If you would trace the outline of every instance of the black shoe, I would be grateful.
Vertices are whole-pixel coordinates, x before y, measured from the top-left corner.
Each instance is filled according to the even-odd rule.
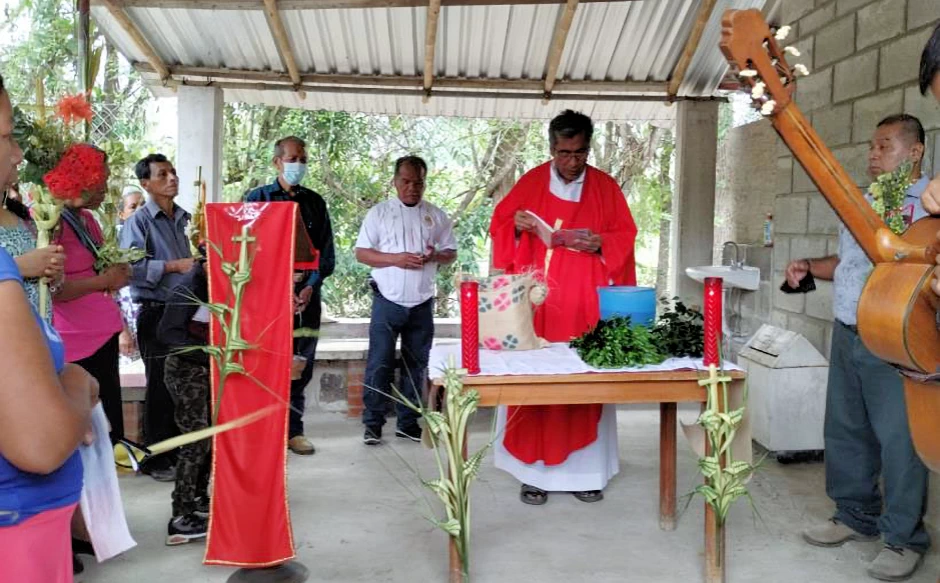
[[[183,544],[206,537],[207,533],[207,524],[206,519],[199,517],[194,513],[172,518],[168,524],[168,534],[166,541],[166,546],[174,546]]]
[[[77,575],[83,573],[84,569],[83,563],[77,555],[73,553],[73,574]]]
[[[158,482],[176,482],[176,466],[158,461],[154,461],[148,464],[144,464],[140,469],[141,473],[146,474]]]
[[[396,429],[395,435],[399,438],[408,439],[414,442],[421,442],[422,430],[419,425],[414,425],[405,429]]]
[[[92,543],[72,536],[71,541],[71,547],[73,554],[77,555],[82,554],[90,556],[95,556],[95,552]]]
[[[195,503],[196,507],[194,513],[197,517],[205,519],[209,518],[210,508],[210,498],[207,496],[201,496],[196,499]]]
[[[363,439],[363,443],[367,445],[377,445],[381,444],[382,430],[380,426],[366,426]]]

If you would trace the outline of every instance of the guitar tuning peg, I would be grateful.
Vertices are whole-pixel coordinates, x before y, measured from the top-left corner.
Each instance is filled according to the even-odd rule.
[[[800,75],[805,76],[809,75],[809,70],[803,63],[799,63],[794,65],[793,69],[795,73]]]
[[[766,84],[762,81],[755,83],[751,91],[752,98],[757,99],[762,97],[765,93]]]
[[[767,116],[771,115],[774,111],[776,106],[776,100],[769,100],[762,105],[760,110],[763,115]]]
[[[752,69],[744,69],[739,72],[739,76],[742,77],[748,78],[752,78],[757,76],[757,71]]]
[[[789,24],[781,27],[776,31],[775,36],[776,41],[782,41],[786,39],[790,32],[792,28]]]
[[[784,48],[784,52],[792,55],[797,57],[801,56],[801,54],[799,50],[795,47],[791,46],[788,46]]]

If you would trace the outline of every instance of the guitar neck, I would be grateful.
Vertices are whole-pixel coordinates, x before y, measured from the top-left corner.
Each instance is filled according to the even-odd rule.
[[[790,101],[772,118],[773,126],[816,186],[871,260],[876,263],[890,260],[883,245],[879,245],[877,234],[880,229],[885,229],[885,224],[865,199],[853,180],[843,168],[806,119],[795,103]]]

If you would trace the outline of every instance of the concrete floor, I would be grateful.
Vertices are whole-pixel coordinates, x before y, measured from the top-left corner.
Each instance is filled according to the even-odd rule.
[[[621,471],[609,484],[604,501],[589,506],[567,495],[553,494],[545,506],[531,507],[518,502],[518,483],[487,461],[474,488],[471,580],[475,583],[538,582],[689,582],[702,580],[703,504],[698,498],[681,514],[676,531],[663,533],[658,527],[658,408],[624,408],[618,413]],[[447,571],[446,537],[422,518],[428,508],[419,484],[402,459],[419,468],[425,478],[434,475],[433,455],[418,445],[396,439],[377,449],[361,445],[361,425],[338,414],[311,412],[307,415],[308,431],[319,451],[311,458],[288,457],[291,509],[298,559],[312,570],[310,581],[363,582],[445,582]],[[818,549],[802,543],[798,535],[803,526],[828,518],[832,506],[825,496],[822,464],[784,466],[768,461],[750,484],[757,512],[741,500],[729,516],[728,583],[774,582],[831,583],[866,581],[865,567],[881,547],[876,543],[851,543],[839,549]],[[140,546],[102,566],[85,557],[86,572],[76,580],[83,583],[169,583],[224,582],[233,569],[202,566],[203,543],[168,549],[163,543],[170,504],[171,484],[160,484],[146,477],[122,476],[121,483],[131,530]],[[700,482],[692,453],[680,440],[678,491],[680,497]],[[940,571],[940,558],[933,553],[911,582],[935,582]],[[491,427],[491,414],[478,415],[470,446],[483,444]],[[694,419],[695,410],[683,409],[679,417],[688,422]]]

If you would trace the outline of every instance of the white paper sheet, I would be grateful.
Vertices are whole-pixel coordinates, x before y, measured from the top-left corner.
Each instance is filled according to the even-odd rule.
[[[119,488],[113,451],[109,438],[108,422],[102,407],[100,403],[94,408],[92,416],[95,440],[92,445],[79,447],[84,469],[84,482],[80,502],[81,511],[95,551],[97,562],[103,562],[133,548],[136,544],[129,532]]]

